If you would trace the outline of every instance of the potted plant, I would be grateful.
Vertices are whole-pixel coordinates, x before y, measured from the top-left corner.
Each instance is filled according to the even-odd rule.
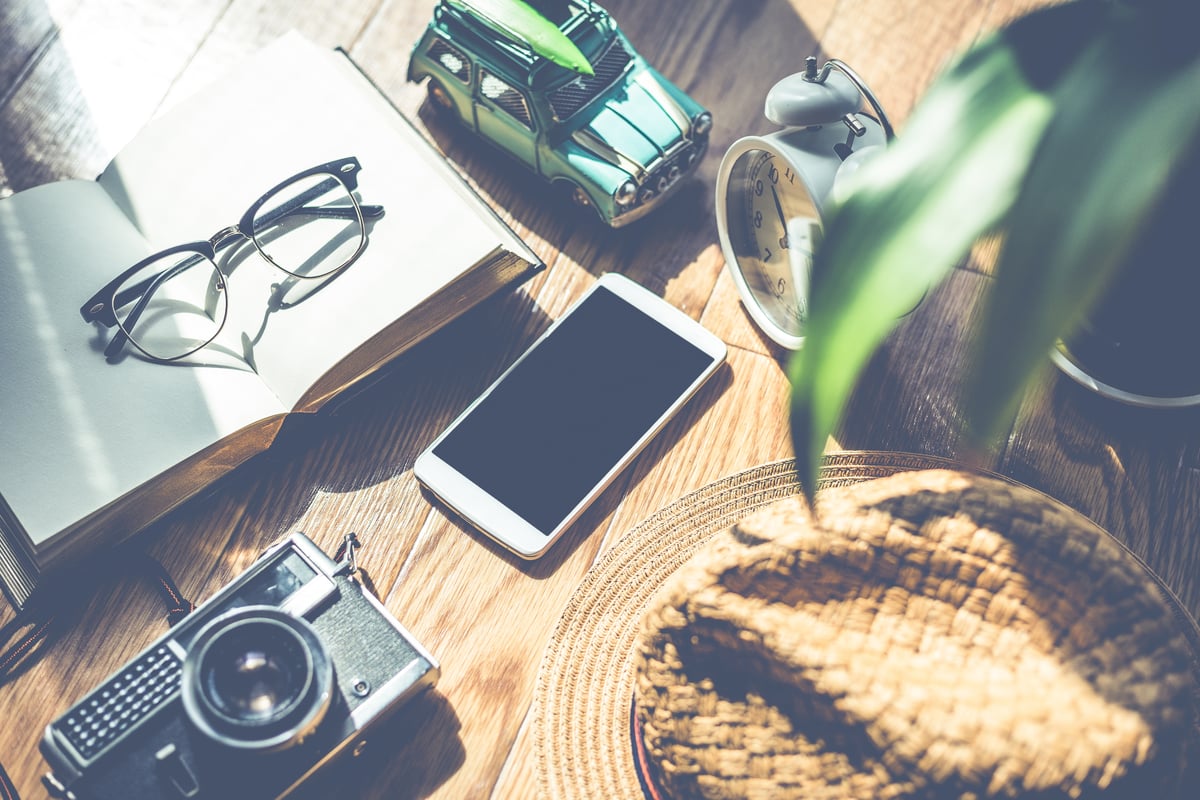
[[[1200,401],[1200,362],[1193,355],[1200,333],[1191,305],[1200,294],[1200,269],[1188,238],[1200,191],[1200,41],[1190,23],[1192,7],[1183,0],[1076,0],[1022,16],[971,48],[942,75],[919,102],[896,143],[858,172],[825,218],[825,237],[815,256],[806,343],[788,367],[793,387],[791,422],[802,484],[811,492],[826,436],[833,431],[862,368],[898,320],[988,232],[1003,236],[995,277],[976,336],[972,373],[966,380],[963,402],[969,445],[984,447],[1010,418],[1036,369],[1058,342],[1055,359],[1076,378],[1107,389],[1126,381],[1125,399],[1165,399],[1165,404]],[[1172,367],[1167,380],[1155,376],[1154,367]]]

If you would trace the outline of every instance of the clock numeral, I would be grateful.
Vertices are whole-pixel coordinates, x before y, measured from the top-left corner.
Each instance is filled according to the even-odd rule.
[[[778,184],[780,175],[779,171],[776,166],[772,165],[768,171],[768,176],[773,184]]]
[[[761,196],[764,192],[765,188],[762,180],[760,179],[756,181],[754,192],[757,196]]]
[[[785,279],[779,278],[775,285],[773,294],[777,299],[781,299],[784,295],[787,288],[787,283]]]
[[[794,183],[795,179],[795,176],[790,167],[786,167],[784,172],[784,176],[788,181],[790,183]]]
[[[764,262],[769,262],[772,256],[772,252],[768,248],[764,248],[765,255],[763,259]]]
[[[756,211],[754,218],[754,226],[761,229],[763,221],[763,216],[761,211]]]

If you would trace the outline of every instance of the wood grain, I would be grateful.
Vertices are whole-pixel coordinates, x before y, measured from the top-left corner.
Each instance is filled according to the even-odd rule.
[[[786,358],[749,323],[723,265],[713,217],[712,187],[722,152],[738,137],[772,129],[762,115],[763,94],[776,80],[800,68],[805,55],[842,57],[867,79],[901,128],[912,106],[951,54],[1013,16],[1043,3],[1026,0],[664,0],[607,2],[633,43],[666,75],[715,112],[712,144],[696,178],[675,201],[640,224],[614,232],[564,206],[548,187],[462,129],[428,112],[424,88],[404,80],[409,51],[430,16],[435,0],[363,0],[298,4],[279,0],[194,0],[166,5],[143,0],[10,0],[0,11],[0,194],[64,177],[93,177],[128,137],[158,112],[287,29],[296,28],[323,45],[343,47],[549,265],[547,271],[521,288],[485,303],[396,362],[380,381],[323,418],[289,420],[273,449],[157,525],[137,544],[162,560],[188,597],[203,599],[245,569],[267,545],[293,530],[304,530],[330,552],[351,529],[365,542],[361,560],[385,604],[443,663],[441,683],[382,729],[360,758],[330,768],[299,793],[303,798],[350,797],[528,798],[537,794],[532,744],[526,723],[543,649],[564,607],[595,558],[641,520],[678,497],[724,475],[788,455]],[[716,331],[730,346],[729,363],[544,559],[526,564],[505,554],[424,493],[411,474],[415,456],[602,272],[622,271]],[[1194,613],[1200,604],[1200,416],[1116,408],[1053,374],[1027,398],[1009,433],[983,463],[1069,503],[1113,531],[1162,575]],[[839,446],[963,457],[957,395],[970,354],[969,330],[989,284],[996,243],[985,244],[897,327],[864,376],[836,439]],[[0,758],[25,798],[42,796],[37,740],[44,725],[165,630],[160,602],[146,583],[119,566],[102,573],[28,672],[0,689]]]

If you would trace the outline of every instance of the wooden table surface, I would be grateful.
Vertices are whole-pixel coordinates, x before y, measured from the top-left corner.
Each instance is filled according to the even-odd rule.
[[[423,109],[424,88],[405,83],[408,54],[430,16],[435,0],[178,0],[6,0],[0,8],[0,192],[7,193],[65,177],[91,177],[162,106],[202,85],[238,58],[294,27],[324,46],[342,45],[467,176],[549,265],[536,279],[481,306],[404,357],[387,378],[328,419],[289,423],[273,450],[159,524],[143,539],[191,598],[202,599],[244,570],[264,547],[293,530],[304,530],[331,553],[346,532],[357,531],[366,545],[360,557],[389,609],[441,660],[443,672],[436,691],[411,704],[364,755],[301,793],[306,797],[534,797],[533,744],[525,724],[541,656],[555,623],[591,563],[629,528],[672,500],[719,477],[790,454],[785,415],[785,357],[750,326],[723,267],[713,215],[712,188],[721,154],[737,137],[772,129],[760,113],[765,90],[813,54],[847,60],[870,84],[902,131],[909,110],[949,55],[1037,2],[1023,0],[609,0],[607,4],[636,47],[665,74],[715,113],[712,143],[694,184],[643,223],[615,232],[582,221],[513,163]],[[411,476],[416,453],[604,271],[624,272],[702,322],[730,344],[729,363],[547,556],[531,564],[510,558],[430,501]],[[1061,499],[1112,531],[1161,574],[1193,613],[1200,611],[1200,439],[1196,413],[1153,413],[1112,405],[1051,372],[1043,389],[1029,395],[1007,439],[985,465]],[[904,322],[868,371],[833,448],[896,450],[960,458],[960,417],[955,404],[968,327],[989,281],[989,250],[982,248]],[[138,579],[114,573],[33,668],[0,690],[0,759],[25,797],[44,797],[37,743],[44,725],[165,630],[160,600]]]

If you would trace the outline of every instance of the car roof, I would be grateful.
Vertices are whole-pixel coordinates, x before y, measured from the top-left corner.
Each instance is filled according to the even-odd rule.
[[[474,14],[444,0],[435,8],[434,23],[445,31],[452,41],[485,61],[502,76],[534,89],[541,89],[574,79],[576,73],[555,64],[537,54],[525,43],[508,37]],[[603,54],[616,32],[616,25],[605,10],[587,0],[527,0],[531,4],[559,26],[590,60]],[[579,9],[579,13],[572,13],[572,8]]]

